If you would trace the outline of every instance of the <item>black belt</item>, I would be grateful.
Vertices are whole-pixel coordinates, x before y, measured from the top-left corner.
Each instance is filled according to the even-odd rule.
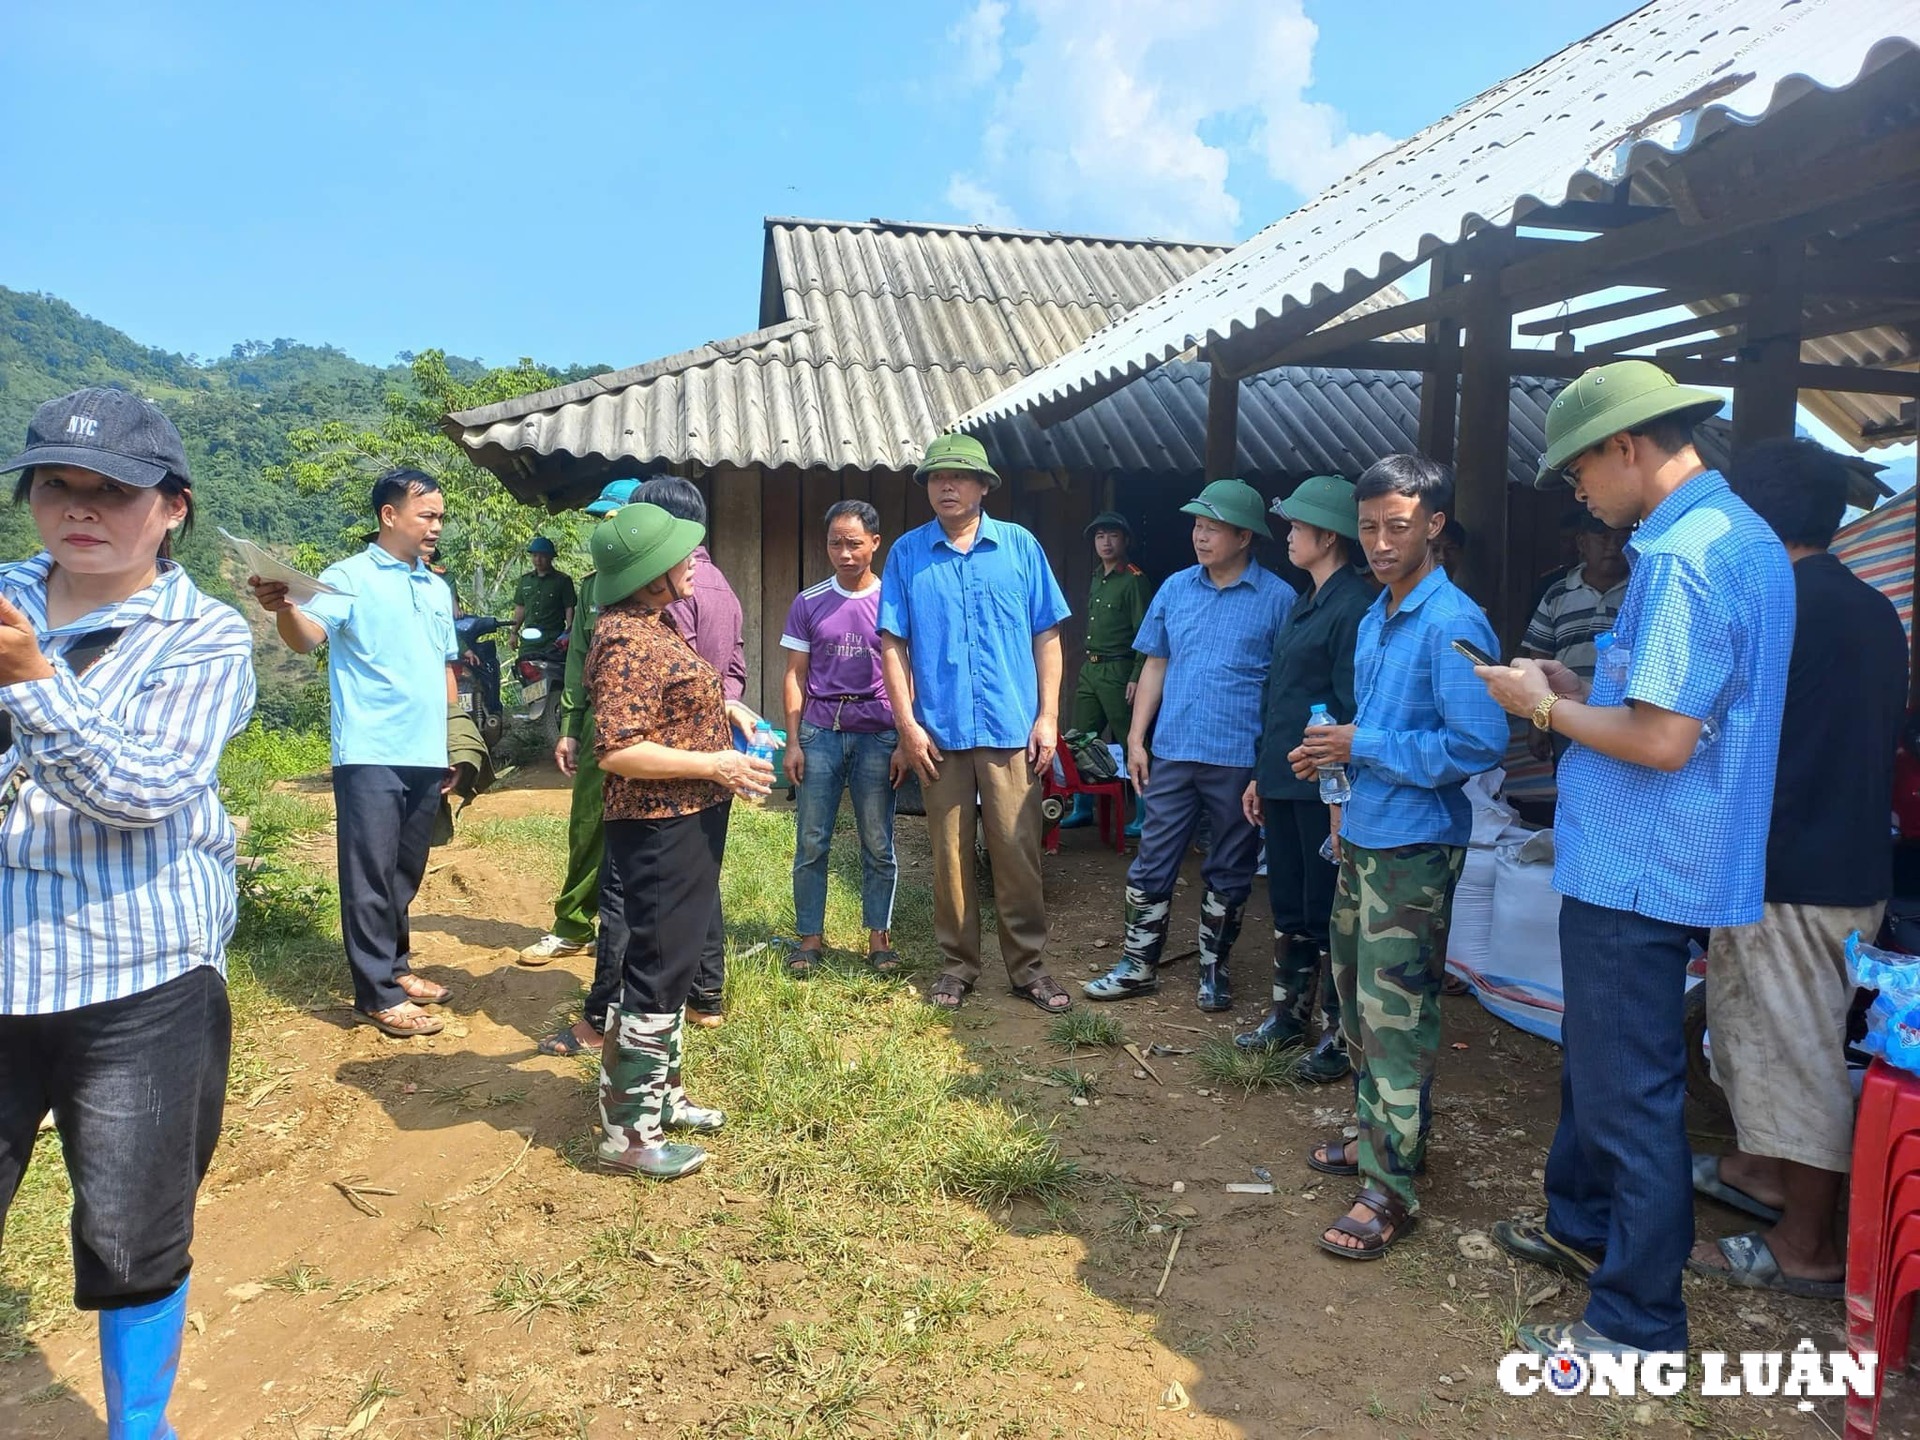
[[[1113,654],[1100,654],[1088,651],[1086,659],[1093,663],[1105,663],[1130,659],[1130,654],[1123,653]]]

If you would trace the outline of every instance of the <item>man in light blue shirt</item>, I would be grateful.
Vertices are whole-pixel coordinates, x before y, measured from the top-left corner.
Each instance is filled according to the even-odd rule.
[[[1213,840],[1207,855],[1199,929],[1200,969],[1197,1008],[1210,1013],[1231,1008],[1230,958],[1258,865],[1259,833],[1247,819],[1240,799],[1253,776],[1265,681],[1277,632],[1298,597],[1292,588],[1252,559],[1254,535],[1270,536],[1264,499],[1242,480],[1214,480],[1181,510],[1194,516],[1192,542],[1198,564],[1171,577],[1154,597],[1133,644],[1147,658],[1138,682],[1128,743],[1128,765],[1142,808],[1142,833],[1125,892],[1125,939],[1122,957],[1109,973],[1082,987],[1091,1000],[1117,1000],[1153,993],[1170,924],[1174,883],[1204,813],[1211,822]]]
[[[1383,590],[1361,620],[1356,640],[1354,725],[1309,728],[1289,759],[1302,780],[1329,766],[1348,766],[1351,793],[1338,822],[1340,866],[1330,930],[1330,956],[1356,1089],[1357,1140],[1332,1137],[1309,1153],[1309,1167],[1331,1175],[1358,1175],[1363,1182],[1350,1210],[1322,1232],[1320,1247],[1344,1259],[1373,1259],[1406,1235],[1419,1213],[1413,1178],[1424,1170],[1440,1024],[1439,1008],[1451,904],[1470,836],[1470,810],[1460,790],[1467,777],[1496,765],[1507,747],[1508,723],[1453,643],[1461,640],[1490,653],[1497,644],[1483,612],[1450,581],[1434,549],[1453,507],[1454,485],[1450,469],[1417,455],[1393,455],[1368,468],[1355,485],[1360,543]]]
[[[412,973],[408,909],[424,876],[431,832],[440,797],[449,783],[446,716],[457,699],[452,662],[458,657],[450,590],[426,562],[440,534],[446,508],[439,484],[419,471],[399,470],[379,477],[371,493],[380,531],[365,551],[324,571],[319,580],[334,591],[295,607],[283,585],[248,581],[288,647],[303,655],[326,643],[332,710],[332,756],[343,939],[354,981],[356,1012],[389,1035],[408,1037],[439,1033],[443,1023],[420,1007],[445,1003],[448,990]]]
[[[902,536],[891,548],[884,568],[878,618],[884,678],[899,734],[898,765],[913,767],[923,781],[932,854],[936,936],[945,964],[928,997],[933,1005],[957,1009],[981,973],[981,928],[975,875],[976,797],[992,871],[1003,958],[1014,991],[1051,1014],[1070,1008],[1072,999],[1044,969],[1048,933],[1040,865],[1042,780],[1054,758],[1062,664],[1058,626],[1071,612],[1039,544],[1026,529],[985,515],[984,498],[1002,483],[979,441],[963,434],[937,437],[917,471],[936,519]]]
[[[1537,1352],[1684,1352],[1688,1337],[1680,1277],[1692,1246],[1692,1158],[1683,1118],[1685,1055],[1683,1004],[1690,927],[1754,924],[1763,916],[1767,836],[1795,618],[1794,577],[1784,545],[1693,449],[1693,427],[1724,403],[1713,393],[1680,386],[1649,361],[1624,361],[1587,371],[1552,403],[1539,485],[1571,481],[1578,499],[1611,527],[1634,526],[1627,592],[1590,686],[1557,662],[1525,660],[1479,672],[1507,710],[1572,741],[1559,770],[1555,883],[1563,898],[1559,925],[1565,1000],[1561,1117],[1547,1165],[1547,1221],[1502,1222],[1494,1237],[1514,1254],[1587,1279],[1590,1295],[1580,1322],[1521,1327],[1520,1343]]]

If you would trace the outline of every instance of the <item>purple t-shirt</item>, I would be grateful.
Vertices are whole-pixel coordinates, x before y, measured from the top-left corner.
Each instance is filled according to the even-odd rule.
[[[791,605],[780,642],[783,648],[808,655],[803,722],[820,728],[869,733],[892,730],[896,723],[884,688],[877,623],[881,589],[878,579],[865,592],[850,594],[831,578],[800,593]]]

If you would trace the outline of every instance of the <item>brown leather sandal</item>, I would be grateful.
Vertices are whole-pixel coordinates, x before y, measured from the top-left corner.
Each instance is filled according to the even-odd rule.
[[[1315,1146],[1307,1153],[1306,1162],[1310,1169],[1320,1173],[1342,1177],[1359,1175],[1358,1160],[1349,1161],[1344,1158],[1348,1144],[1355,1144],[1357,1153],[1357,1141],[1351,1141],[1343,1136],[1337,1136]]]
[[[1362,1243],[1351,1247],[1328,1240],[1324,1233],[1316,1239],[1321,1249],[1345,1260],[1368,1261],[1378,1259],[1410,1232],[1418,1221],[1400,1200],[1372,1186],[1361,1188],[1353,1203],[1373,1211],[1371,1219],[1357,1220],[1344,1214],[1329,1225],[1327,1230],[1350,1237]]]
[[[1064,1014],[1074,1006],[1071,997],[1050,975],[1043,975],[1029,985],[1012,989],[1015,995],[1026,1000],[1050,1015]],[[1065,1000],[1064,1004],[1053,1003],[1058,1000]]]
[[[970,984],[953,975],[941,974],[934,982],[927,996],[927,1003],[937,1009],[956,1011],[960,1008],[965,997],[973,988]]]
[[[444,1028],[444,1022],[438,1017],[425,1013],[410,1001],[378,1012],[355,1011],[357,1017],[364,1023],[371,1024],[386,1034],[398,1038],[414,1038],[439,1034]]]
[[[395,982],[411,1001],[419,1005],[440,1005],[446,1003],[452,995],[449,988],[427,980],[411,972],[403,972],[395,977]]]

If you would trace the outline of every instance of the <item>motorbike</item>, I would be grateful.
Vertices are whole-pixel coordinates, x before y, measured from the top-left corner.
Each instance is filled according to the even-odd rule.
[[[560,708],[564,686],[565,666],[569,635],[564,631],[548,644],[548,637],[537,628],[527,627],[520,631],[520,655],[514,668],[521,685],[521,709],[514,713],[515,720],[539,724],[548,750],[558,742],[560,728]]]
[[[495,643],[490,637],[503,626],[498,618],[462,614],[454,623],[461,656],[455,663],[456,687],[459,707],[473,719],[486,746],[491,750],[497,747],[504,733],[505,717],[501,685],[501,667]]]

